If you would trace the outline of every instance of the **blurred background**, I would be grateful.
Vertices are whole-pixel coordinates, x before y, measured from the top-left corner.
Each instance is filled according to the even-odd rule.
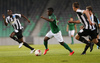
[[[86,9],[86,6],[91,6],[93,7],[93,11],[98,18],[99,20],[100,16],[100,0],[0,0],[0,45],[18,45],[18,43],[13,40],[9,38],[9,36],[13,30],[12,26],[10,26],[10,25],[6,27],[4,24],[2,17],[2,14],[5,14],[7,17],[7,10],[11,9],[13,12],[14,13],[19,13],[24,15],[31,21],[30,25],[25,19],[21,18],[20,21],[24,27],[23,31],[24,39],[27,43],[32,44],[43,44],[43,38],[44,38],[46,34],[50,29],[48,22],[47,22],[39,17],[42,16],[48,17],[46,13],[47,13],[46,10],[49,7],[53,7],[54,9],[54,13],[57,17],[59,21],[59,24],[58,25],[62,32],[63,37],[65,42],[68,43],[72,42],[71,41],[69,36],[68,38],[68,32],[66,32],[67,21],[68,22],[71,16],[72,18],[73,16],[74,20],[78,20],[77,19],[76,13],[72,10],[72,3],[75,2],[79,2],[81,10],[82,9]],[[58,44],[57,40],[54,38],[49,41],[50,44]],[[81,24],[77,24],[77,31],[81,30],[80,29]],[[74,39],[75,43],[81,43],[79,42],[75,40]]]

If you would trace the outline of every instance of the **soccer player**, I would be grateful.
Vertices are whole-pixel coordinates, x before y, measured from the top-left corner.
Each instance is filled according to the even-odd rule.
[[[57,27],[57,23],[56,19],[57,21],[56,17],[53,12],[54,12],[54,9],[52,8],[48,8],[47,11],[49,18],[49,19],[42,16],[40,17],[43,19],[49,22],[50,27],[51,29],[46,35],[44,39],[44,44],[45,48],[44,55],[48,52],[46,51],[49,51],[48,44],[48,40],[53,37],[55,37],[61,45],[65,47],[66,49],[70,51],[70,55],[69,53],[70,56],[73,55],[74,52],[63,40],[61,32],[58,26]]]
[[[86,9],[88,12],[89,12],[91,21],[95,23],[95,25],[97,32],[97,37],[98,41],[100,41],[99,36],[99,27],[100,29],[99,25],[100,27],[100,22],[99,21],[93,13],[93,10],[91,6],[87,6]],[[83,50],[82,55],[86,54],[86,52],[89,47],[89,45],[86,45],[84,51]],[[92,40],[90,36],[88,41],[91,41]],[[91,49],[90,52],[92,51]]]
[[[74,44],[74,39],[73,41],[74,33],[77,33],[77,29],[75,23],[68,23],[67,26],[66,30],[69,34],[70,37],[71,35],[71,42],[72,40],[71,44]],[[71,16],[70,21],[73,21],[73,18]],[[75,27],[75,31],[74,29]]]
[[[85,28],[79,31],[81,32],[77,32],[79,33],[75,36],[76,39],[84,43],[89,45],[91,49],[93,49],[93,45],[84,38],[83,36],[90,36],[92,39],[92,43],[93,41],[96,45],[100,46],[100,42],[98,41],[96,31],[95,24],[92,22],[91,21],[90,17],[89,12],[85,10],[81,10],[79,7],[79,3],[78,2],[74,2],[72,6],[73,6],[73,9],[77,14],[79,20],[75,21],[69,21],[69,23],[82,23],[84,27]]]
[[[30,19],[29,21],[24,15],[20,14],[12,14],[12,11],[11,10],[7,10],[8,16],[7,18],[6,16],[6,19],[4,14],[2,15],[4,22],[6,26],[9,24],[11,24],[14,29],[15,30],[11,33],[10,38],[18,42],[19,44],[19,48],[23,47],[21,46],[23,45],[28,48],[32,50],[31,51],[30,53],[33,53],[35,49],[30,46],[25,42],[23,40],[22,30],[23,28],[21,25],[20,20],[19,22],[19,18],[23,17],[24,18],[30,23]],[[15,37],[16,36],[18,37]]]

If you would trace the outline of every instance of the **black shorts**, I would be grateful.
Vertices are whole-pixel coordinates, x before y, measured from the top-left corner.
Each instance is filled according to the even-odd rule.
[[[92,41],[93,40],[89,35],[89,40]],[[96,32],[96,35],[98,35],[100,34]]]
[[[80,36],[89,36],[93,39],[97,38],[97,31],[96,30],[92,31],[89,29],[82,29],[84,30],[79,30],[81,31],[77,34]]]
[[[17,34],[15,31],[15,34],[19,40],[20,39],[23,37],[22,32],[22,30],[18,30]]]

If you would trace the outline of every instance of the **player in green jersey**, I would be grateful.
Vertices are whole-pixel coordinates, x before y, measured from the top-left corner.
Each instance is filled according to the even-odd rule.
[[[71,42],[72,40],[71,44],[74,44],[74,39],[73,41],[74,33],[77,33],[77,29],[75,23],[68,23],[67,26],[66,30],[69,34],[70,37],[71,35]],[[70,21],[73,21],[73,18],[71,16]]]
[[[70,56],[73,55],[74,52],[63,40],[61,32],[58,26],[57,25],[57,21],[56,17],[53,12],[54,12],[53,8],[48,8],[47,11],[47,13],[49,17],[49,19],[42,16],[40,17],[43,19],[49,22],[50,28],[51,29],[46,35],[44,39],[44,44],[45,48],[44,55],[46,54],[48,50],[49,50],[47,44],[48,46],[48,40],[53,37],[55,37],[59,43],[63,46],[68,50],[70,51],[70,55],[69,53]]]

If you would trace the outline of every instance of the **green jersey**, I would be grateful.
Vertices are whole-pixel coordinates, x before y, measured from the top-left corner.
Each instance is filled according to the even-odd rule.
[[[69,27],[69,30],[74,30],[75,26],[74,28],[75,23],[68,23]]]
[[[54,33],[58,33],[60,29],[59,28],[57,25],[57,19],[55,15],[53,13],[50,17],[49,15],[49,19],[54,19],[54,21],[53,22],[49,22],[50,27],[52,32]]]

